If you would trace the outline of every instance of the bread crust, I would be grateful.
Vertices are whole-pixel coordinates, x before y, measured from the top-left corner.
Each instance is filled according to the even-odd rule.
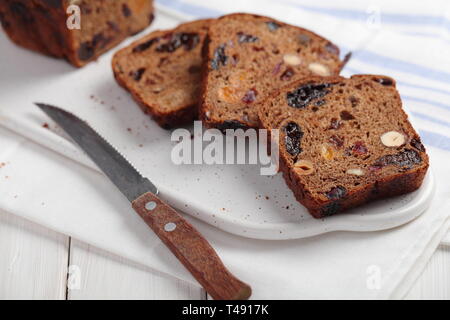
[[[303,176],[298,174],[294,169],[293,163],[290,157],[283,149],[282,144],[280,144],[280,159],[279,170],[282,174],[288,186],[292,191],[299,202],[306,207],[313,217],[318,219],[339,213],[375,200],[397,196],[415,191],[421,186],[427,172],[429,165],[429,158],[424,147],[420,144],[419,149],[408,147],[417,151],[421,158],[421,162],[409,168],[403,168],[380,177],[373,181],[356,186],[347,189],[345,196],[340,199],[328,199],[325,197],[320,197],[315,194],[307,183]],[[309,83],[339,83],[348,79],[341,77],[330,77],[326,78],[314,77],[310,77],[296,82],[273,92],[268,99],[269,102],[287,90]],[[401,102],[400,97],[395,90],[397,98],[400,103],[397,115],[400,123],[404,125],[411,141],[414,139],[420,142],[420,138],[417,133],[408,121],[408,117],[401,107]],[[260,128],[273,129],[279,129],[280,122],[274,126],[266,116],[267,105],[262,102],[259,106],[260,124]],[[389,77],[378,75],[354,75],[349,79],[374,80],[382,79],[391,82],[390,86],[395,89],[395,80]],[[399,152],[407,147],[403,145],[400,149],[390,151],[390,153]],[[286,120],[290,118],[287,115]]]

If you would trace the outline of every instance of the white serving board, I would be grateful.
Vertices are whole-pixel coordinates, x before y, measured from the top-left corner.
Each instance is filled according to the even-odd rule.
[[[269,177],[260,175],[258,165],[188,165],[176,166],[171,161],[170,155],[174,143],[170,141],[170,133],[158,127],[149,117],[145,116],[128,94],[117,85],[113,77],[110,65],[114,50],[82,69],[75,69],[63,61],[55,60],[20,48],[12,44],[4,33],[0,33],[0,124],[37,142],[97,170],[93,164],[73,145],[69,142],[55,125],[31,103],[44,102],[60,106],[86,120],[124,154],[140,171],[157,185],[163,198],[175,207],[208,223],[228,232],[250,238],[280,240],[302,238],[339,230],[352,231],[374,231],[396,227],[412,220],[421,214],[430,203],[434,192],[433,175],[429,173],[421,189],[408,195],[375,202],[347,213],[320,220],[313,219],[304,208],[294,198],[280,174]],[[184,19],[182,15],[159,8],[155,22],[145,33],[155,29],[173,27]],[[50,131],[42,125],[46,123],[50,124]],[[122,45],[130,44],[132,38]]]

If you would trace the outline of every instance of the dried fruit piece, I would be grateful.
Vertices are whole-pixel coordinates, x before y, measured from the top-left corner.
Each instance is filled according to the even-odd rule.
[[[334,152],[333,148],[329,145],[326,144],[321,146],[321,154],[324,159],[328,161],[333,159],[334,157]]]
[[[372,167],[377,167],[381,168],[390,165],[395,165],[401,167],[405,167],[409,168],[416,164],[422,163],[422,159],[420,155],[416,150],[406,149],[396,154],[387,155],[380,158],[374,163]]]
[[[311,39],[308,35],[304,34],[300,34],[298,37],[298,40],[300,44],[304,46],[308,45]]]
[[[330,53],[334,55],[339,56],[339,48],[337,46],[330,42],[328,42],[325,47],[326,50]]]
[[[359,103],[359,99],[353,96],[351,96],[350,98],[349,96],[349,100],[350,102],[352,107],[356,107]]]
[[[255,101],[256,100],[257,92],[255,88],[253,88],[246,92],[246,93],[242,99],[243,102],[247,104],[249,104]]]
[[[353,154],[358,155],[363,155],[367,154],[368,150],[363,141],[358,141],[352,146],[351,150]]]
[[[314,172],[314,168],[313,163],[307,160],[298,160],[294,165],[294,170],[297,174],[302,175],[309,175],[313,173]]]
[[[295,73],[293,69],[291,68],[287,68],[286,70],[280,77],[281,80],[286,81],[292,78],[292,77]]]
[[[135,53],[139,53],[144,51],[150,48],[152,45],[160,40],[160,38],[153,38],[149,40],[140,44],[133,48],[132,52]]]
[[[284,127],[285,135],[286,133],[285,139],[286,151],[293,156],[295,156],[299,154],[302,150],[301,145],[301,140],[304,134],[298,124],[294,122],[290,122]]]
[[[327,217],[331,216],[335,214],[341,209],[341,205],[337,202],[331,202],[331,203],[324,205],[321,209],[321,213],[323,217]]]
[[[234,88],[226,86],[219,89],[218,94],[219,98],[223,101],[230,102],[234,102],[236,99],[235,91]]]
[[[381,170],[382,168],[382,166],[377,165],[373,165],[368,167],[369,171],[377,173],[375,172],[377,172]]]
[[[390,147],[399,147],[405,144],[406,140],[405,136],[403,134],[396,131],[390,131],[385,133],[380,137],[381,141],[385,146]]]
[[[283,61],[287,64],[289,65],[296,66],[300,65],[302,61],[301,62],[301,58],[297,55],[293,54],[285,54],[283,57]]]
[[[211,62],[211,66],[214,70],[218,70],[222,64],[222,66],[225,66],[227,64],[228,58],[225,53],[226,44],[223,44],[218,47],[215,50],[213,58]]]
[[[425,148],[421,142],[420,138],[416,139],[412,139],[410,143],[412,147],[413,146],[416,149],[422,152],[425,152]]]
[[[273,75],[276,75],[280,72],[281,68],[282,64],[283,66],[283,62],[279,62],[281,63],[277,63],[274,68],[272,72]]]
[[[170,53],[175,51],[182,46],[187,51],[191,50],[199,44],[200,40],[200,36],[196,33],[176,33],[170,37],[168,42],[159,45],[156,49],[157,52],[168,52]]]
[[[325,104],[327,102],[324,100],[319,100],[315,102],[314,105],[318,107],[319,106],[321,106]],[[319,109],[315,108],[315,110],[313,107],[313,111],[317,111]]]
[[[364,175],[364,171],[362,169],[358,168],[351,168],[347,170],[346,173],[351,175],[362,176]]]
[[[91,42],[82,42],[78,50],[78,58],[82,61],[86,61],[90,59],[94,56],[95,52],[95,48],[93,46]]]
[[[342,124],[343,123],[339,120],[335,118],[332,118],[330,122],[330,127],[329,125],[328,129],[333,129],[335,130],[340,128]]]
[[[310,84],[304,85],[291,92],[287,92],[287,101],[289,106],[296,108],[304,108],[311,102],[316,99],[322,98],[331,91],[327,90],[332,84],[324,84]]]
[[[286,81],[291,79],[294,74],[295,76],[295,71],[291,68],[290,67],[286,69],[280,77],[281,80]]]
[[[238,42],[241,43],[250,43],[258,41],[259,39],[258,37],[248,34],[246,34],[242,32],[238,32],[237,34],[238,38]]]
[[[331,73],[328,67],[320,63],[313,62],[315,63],[309,63],[308,69],[315,74],[319,75],[320,76],[330,76],[331,74]]]
[[[281,25],[273,21],[268,21],[270,22],[266,22],[267,26],[268,27],[270,31],[275,31],[281,27]]]
[[[352,120],[356,118],[350,113],[350,112],[343,110],[340,114],[341,119],[344,120]]]
[[[381,84],[385,86],[392,86],[394,83],[392,79],[388,78],[375,78],[374,80]]]
[[[339,148],[343,146],[344,144],[344,139],[336,135],[334,135],[329,138],[329,142],[333,144],[334,145]]]
[[[122,6],[122,12],[125,17],[128,17],[132,15],[131,9],[129,8],[127,4],[124,3]]]
[[[136,81],[140,81],[142,77],[143,73],[144,74],[146,70],[145,68],[139,68],[138,70],[130,72],[130,76]]]
[[[328,192],[326,194],[327,198],[331,200],[338,200],[342,198],[346,195],[347,191],[345,187],[341,186],[338,186],[333,188]]]
[[[236,130],[237,129],[248,129],[248,127],[244,124],[237,120],[227,120],[225,121],[219,125],[218,126],[217,128],[223,132],[225,132],[225,130],[230,129]]]

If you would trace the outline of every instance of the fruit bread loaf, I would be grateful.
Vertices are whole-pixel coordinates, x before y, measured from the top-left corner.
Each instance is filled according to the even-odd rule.
[[[344,63],[339,58],[339,49],[331,42],[307,30],[280,22],[266,17],[247,14],[231,14],[220,18],[211,24],[204,50],[204,79],[200,117],[208,127],[215,127],[220,129],[258,127],[257,110],[253,107],[265,99],[268,93],[292,81],[315,74],[322,76],[338,75]]]
[[[312,77],[297,81],[284,87],[275,93],[259,106],[259,117],[262,127],[269,129],[279,129],[280,168],[287,183],[294,193],[298,201],[306,207],[315,218],[326,217],[376,199],[389,197],[411,192],[419,188],[423,180],[429,164],[428,157],[418,135],[409,122],[407,116],[402,109],[402,103],[393,79],[385,76],[369,75],[355,75],[348,79],[340,77]]]
[[[182,125],[194,120],[198,113],[198,102],[200,91],[202,58],[201,51],[210,20],[199,20],[179,25],[176,29],[162,31],[158,30],[148,35],[116,53],[113,59],[112,66],[116,80],[123,87],[129,91],[145,112],[150,113],[159,125],[167,129]]]
[[[128,37],[140,31],[149,25],[153,19],[153,0],[25,0],[0,0],[0,20],[5,31],[14,42],[26,48],[52,56],[66,59],[75,66],[80,67],[93,60]],[[68,21],[75,22],[72,18],[76,16],[77,11],[71,11],[70,5],[79,5],[80,29],[68,28]]]

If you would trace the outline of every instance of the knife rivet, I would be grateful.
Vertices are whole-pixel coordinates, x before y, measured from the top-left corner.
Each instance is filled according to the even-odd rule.
[[[151,211],[155,209],[157,205],[156,202],[152,201],[151,201],[147,203],[146,202],[145,208],[149,211]]]
[[[176,224],[171,222],[169,223],[168,223],[164,226],[164,230],[167,232],[171,232],[175,230],[176,228]]]

